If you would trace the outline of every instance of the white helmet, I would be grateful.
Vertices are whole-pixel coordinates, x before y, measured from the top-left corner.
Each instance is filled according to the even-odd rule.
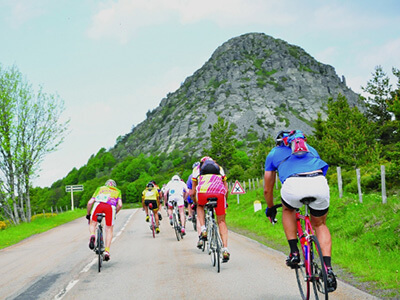
[[[172,181],[180,181],[180,177],[178,175],[174,175],[172,178]]]

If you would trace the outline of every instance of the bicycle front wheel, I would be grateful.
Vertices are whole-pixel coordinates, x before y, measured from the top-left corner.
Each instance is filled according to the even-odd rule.
[[[326,300],[328,299],[327,284],[327,275],[321,248],[317,238],[314,234],[311,238],[310,249],[311,253],[310,257],[311,269],[311,277],[315,298],[315,299],[319,300],[319,296],[318,292],[322,293],[321,298]]]
[[[309,264],[310,251],[307,241],[306,243],[302,248],[301,254],[302,253],[301,261],[295,268],[296,278],[300,294],[303,300],[308,300],[310,297],[311,292],[310,289],[310,282],[307,270],[307,264]]]

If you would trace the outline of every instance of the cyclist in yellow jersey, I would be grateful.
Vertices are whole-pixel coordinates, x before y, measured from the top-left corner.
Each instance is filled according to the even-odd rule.
[[[87,207],[87,214],[86,218],[90,221],[89,228],[91,236],[89,244],[89,248],[93,250],[95,246],[95,231],[97,222],[97,218],[96,214],[101,213],[105,213],[105,223],[106,243],[104,255],[104,260],[107,261],[110,259],[110,248],[113,236],[113,230],[114,222],[116,215],[122,207],[121,192],[116,186],[116,182],[111,179],[106,181],[105,185],[97,188],[92,197],[88,202]]]
[[[149,222],[148,207],[151,202],[152,205],[155,218],[156,228],[156,233],[160,233],[159,225],[159,221],[158,210],[160,206],[159,198],[159,194],[157,189],[152,182],[149,182],[146,187],[146,188],[142,193],[142,204],[144,211],[145,209],[146,217],[146,222]]]

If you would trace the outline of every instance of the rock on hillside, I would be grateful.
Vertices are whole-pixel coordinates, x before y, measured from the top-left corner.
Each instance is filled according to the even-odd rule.
[[[338,77],[333,67],[319,62],[299,47],[261,33],[249,33],[229,40],[219,47],[205,64],[191,76],[186,79],[179,89],[162,99],[160,105],[152,111],[147,113],[147,118],[117,143],[112,152],[119,157],[141,153],[170,152],[174,149],[202,149],[210,135],[211,128],[219,116],[236,125],[237,138],[249,141],[273,135],[280,129],[300,128],[306,133],[312,133],[312,123],[320,112],[325,117],[327,99],[331,97],[336,98],[339,93],[345,95],[351,105],[357,105],[358,95],[346,86],[345,80]]]

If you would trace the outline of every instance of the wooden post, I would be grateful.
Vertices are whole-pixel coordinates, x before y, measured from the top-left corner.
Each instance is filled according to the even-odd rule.
[[[358,192],[359,196],[359,202],[362,203],[363,203],[362,195],[361,186],[361,180],[360,169],[356,169],[357,179]]]
[[[251,181],[252,180],[248,179],[249,185],[249,190],[251,190]]]
[[[385,183],[385,166],[383,165],[381,165],[381,178],[382,194],[382,203],[385,204],[387,203],[386,186]]]
[[[339,194],[339,198],[342,198],[343,194],[343,187],[341,171],[341,167],[337,167],[337,174],[338,186]]]

